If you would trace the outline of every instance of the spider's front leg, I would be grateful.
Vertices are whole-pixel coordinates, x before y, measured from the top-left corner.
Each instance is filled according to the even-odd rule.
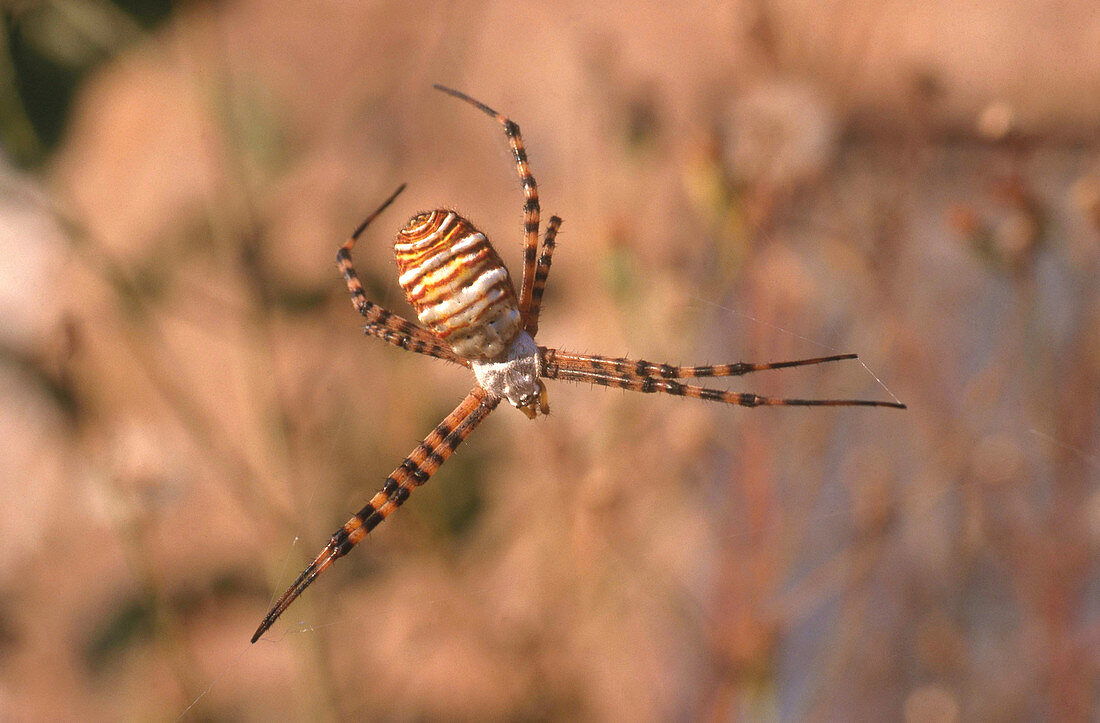
[[[403,183],[383,204],[366,218],[337,252],[337,263],[343,274],[354,305],[367,322],[364,332],[395,346],[469,367],[469,362],[455,354],[451,349],[437,338],[433,332],[417,325],[367,299],[362,284],[358,278],[351,259],[351,251],[358,239],[374,219],[386,209],[406,187]]]
[[[678,396],[683,396],[747,407],[766,406],[877,406],[905,409],[906,405],[898,402],[846,399],[809,399],[766,397],[752,393],[734,393],[712,388],[680,383],[676,379],[690,377],[740,376],[751,372],[811,365],[856,358],[855,353],[771,363],[740,363],[709,366],[677,366],[632,359],[580,354],[540,347],[542,375],[549,378],[588,383],[646,393],[662,393]]]
[[[859,358],[857,354],[852,353],[779,362],[759,363],[740,362],[720,365],[688,366],[663,364],[620,357],[611,357],[546,349],[552,353],[552,359],[558,367],[571,370],[624,375],[637,379],[649,376],[673,379],[700,377],[716,377],[739,376],[753,372],[812,365]]]
[[[479,387],[475,387],[453,412],[445,418],[387,478],[381,490],[354,516],[333,535],[330,541],[315,559],[298,577],[266,615],[250,641],[254,644],[302,592],[337,559],[345,555],[408,498],[414,488],[424,484],[449,457],[466,437],[494,410],[501,399],[489,395]]]

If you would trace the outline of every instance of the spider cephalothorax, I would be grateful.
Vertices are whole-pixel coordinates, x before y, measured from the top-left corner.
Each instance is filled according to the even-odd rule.
[[[366,321],[365,332],[397,346],[472,368],[477,384],[460,403],[386,479],[380,491],[339,530],[266,615],[251,640],[255,642],[318,575],[345,554],[409,497],[412,490],[426,481],[503,398],[531,418],[549,412],[543,378],[590,383],[635,391],[691,397],[742,406],[876,406],[906,408],[898,401],[790,399],[731,392],[679,382],[682,378],[739,376],[751,372],[852,359],[855,353],[762,364],[741,363],[701,366],[681,366],[573,353],[536,346],[539,312],[561,218],[551,216],[539,246],[540,211],[537,187],[530,171],[519,127],[506,117],[460,92],[437,85],[437,89],[471,104],[499,121],[508,139],[525,196],[523,273],[518,294],[502,261],[485,236],[454,211],[438,210],[416,214],[400,231],[394,244],[402,287],[425,329],[367,300],[353,267],[350,252],[363,230],[403,191],[403,185],[358,227],[336,254],[353,302]]]

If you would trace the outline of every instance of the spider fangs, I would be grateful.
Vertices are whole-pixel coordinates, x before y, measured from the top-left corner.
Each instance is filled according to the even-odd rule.
[[[518,126],[486,105],[458,91],[436,85],[437,89],[474,106],[501,123],[509,143],[523,190],[524,240],[523,273],[518,296],[502,261],[484,235],[454,211],[439,209],[417,214],[400,230],[394,244],[400,283],[423,326],[419,326],[369,301],[352,265],[350,251],[366,227],[403,191],[403,185],[360,225],[336,255],[355,306],[366,321],[365,332],[396,346],[471,368],[478,382],[454,411],[441,422],[386,479],[380,491],[336,533],[265,616],[251,640],[254,644],[307,586],[406,501],[414,489],[425,482],[504,398],[530,418],[549,412],[543,378],[588,383],[646,393],[663,393],[743,406],[878,406],[905,409],[904,403],[865,400],[776,398],[747,393],[737,393],[675,381],[684,378],[737,376],[759,371],[817,364],[855,358],[855,353],[772,363],[739,363],[708,366],[678,366],[631,359],[579,354],[535,345],[540,307],[561,219],[553,215],[539,244],[540,210],[538,195]]]

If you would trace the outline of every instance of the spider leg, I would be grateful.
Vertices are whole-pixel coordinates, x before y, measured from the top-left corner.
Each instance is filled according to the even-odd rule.
[[[558,216],[551,216],[548,222],[543,240],[535,274],[532,294],[531,307],[527,319],[525,329],[533,338],[537,335],[539,318],[542,300],[552,260],[556,237],[562,221]]]
[[[694,377],[716,377],[739,376],[758,371],[804,366],[858,358],[857,354],[852,353],[789,361],[765,363],[748,363],[740,362],[729,364],[701,366],[684,366],[654,363],[649,361],[584,354],[554,350],[547,350],[553,352],[553,360],[560,368],[578,371],[604,373],[608,372],[640,379],[648,376],[675,379]]]
[[[414,488],[423,484],[449,457],[459,445],[498,404],[500,398],[490,397],[481,387],[475,387],[466,397],[417,447],[387,478],[381,490],[341,528],[334,533],[330,541],[315,559],[298,577],[266,615],[250,641],[254,644],[274,622],[307,587],[339,558],[345,555],[408,498]]]
[[[364,332],[395,346],[469,367],[468,361],[458,356],[429,330],[419,326],[391,312],[367,299],[362,285],[354,269],[351,257],[351,249],[367,227],[406,188],[403,183],[383,204],[366,218],[337,252],[337,263],[343,274],[354,305],[367,322]]]
[[[672,379],[618,372],[612,368],[601,371],[564,367],[556,361],[557,350],[540,348],[542,376],[566,381],[585,382],[646,393],[662,393],[749,407],[764,406],[875,406],[905,409],[906,405],[898,402],[846,399],[805,399],[768,397],[750,393],[735,393],[717,389],[681,383]],[[627,363],[638,363],[625,359]]]
[[[520,308],[526,327],[530,312],[536,271],[540,214],[540,208],[536,181],[529,170],[527,155],[518,124],[484,104],[459,91],[435,83],[434,88],[470,104],[497,120],[503,127],[511,148],[525,197],[524,210],[524,248],[522,281],[520,291]]]

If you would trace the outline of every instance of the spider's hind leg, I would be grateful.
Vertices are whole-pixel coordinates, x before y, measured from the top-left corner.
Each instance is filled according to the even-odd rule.
[[[537,335],[542,301],[555,247],[556,236],[562,222],[561,218],[557,216],[552,216],[548,221],[539,256],[535,273],[531,305],[527,319],[525,329],[533,338]]]
[[[525,198],[523,207],[524,230],[523,272],[520,293],[520,309],[526,325],[531,307],[536,271],[538,251],[538,239],[540,223],[540,209],[537,185],[528,165],[527,155],[518,124],[485,104],[461,92],[435,83],[434,88],[451,96],[467,102],[493,118],[502,125],[513,155]]]
[[[353,304],[366,321],[364,332],[401,348],[467,366],[468,362],[458,356],[431,332],[368,300],[353,265],[351,251],[358,239],[374,219],[384,211],[406,187],[403,183],[392,195],[364,220],[337,252],[337,263],[345,279]]]

